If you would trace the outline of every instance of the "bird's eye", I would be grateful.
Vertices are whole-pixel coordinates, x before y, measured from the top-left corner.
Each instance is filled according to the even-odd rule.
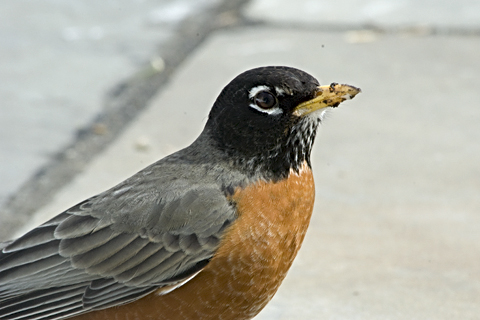
[[[277,104],[277,100],[275,96],[269,92],[267,91],[261,91],[255,95],[254,100],[255,104],[259,107],[263,109],[270,109],[276,105]]]

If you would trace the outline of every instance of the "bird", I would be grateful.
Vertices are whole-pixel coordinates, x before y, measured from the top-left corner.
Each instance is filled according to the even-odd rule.
[[[10,320],[39,319],[115,320],[150,319],[176,320],[183,319],[251,319],[263,309],[277,291],[302,244],[313,210],[315,189],[311,165],[311,152],[317,130],[326,110],[354,97],[362,90],[353,86],[334,83],[323,86],[310,74],[295,68],[283,66],[267,66],[248,70],[235,77],[220,93],[212,107],[203,130],[192,144],[152,164],[112,188],[79,203],[16,239],[0,243],[0,319]]]

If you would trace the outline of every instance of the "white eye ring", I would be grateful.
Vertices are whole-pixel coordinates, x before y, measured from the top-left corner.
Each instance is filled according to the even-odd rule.
[[[275,90],[277,94],[277,96],[281,96],[285,94],[286,93],[285,90],[281,89],[283,88],[275,87]]]
[[[257,93],[261,92],[262,91],[270,91],[270,88],[268,86],[262,85],[258,85],[260,86],[253,87],[249,92],[249,98],[252,99],[257,95]]]
[[[283,113],[283,111],[281,108],[277,107],[269,109],[265,109],[261,108],[255,104],[253,103],[249,105],[252,108],[263,113],[265,113],[271,115],[278,115]]]
[[[263,113],[265,113],[271,115],[278,115],[283,113],[283,111],[278,105],[278,103],[276,107],[264,109],[259,106],[254,102],[249,105],[249,106],[254,109]],[[255,99],[256,95],[261,92],[263,91],[270,92],[270,88],[269,87],[264,85],[260,85],[253,88],[249,91],[249,98],[251,99]]]

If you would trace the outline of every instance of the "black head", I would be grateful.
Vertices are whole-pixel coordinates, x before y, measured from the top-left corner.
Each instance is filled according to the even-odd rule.
[[[298,170],[305,161],[310,165],[310,154],[317,127],[320,121],[320,112],[314,112],[304,116],[296,115],[294,111],[298,105],[315,97],[318,91],[319,82],[312,76],[300,70],[288,67],[263,67],[247,71],[239,75],[224,88],[217,99],[209,115],[204,134],[208,134],[218,149],[222,150],[230,159],[234,159],[236,164],[253,173],[262,170],[268,176],[280,178],[288,174],[291,169]]]

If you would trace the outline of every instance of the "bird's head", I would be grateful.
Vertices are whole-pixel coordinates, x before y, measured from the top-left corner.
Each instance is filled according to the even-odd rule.
[[[261,67],[244,72],[231,81],[222,91],[218,97],[209,115],[205,130],[209,134],[217,148],[225,152],[229,158],[236,160],[237,164],[250,171],[265,170],[275,177],[285,176],[291,169],[298,170],[306,161],[310,166],[310,154],[318,126],[327,107],[336,107],[339,103],[356,95],[360,90],[354,87],[343,85],[320,86],[318,81],[307,73],[297,69],[288,67]]]

